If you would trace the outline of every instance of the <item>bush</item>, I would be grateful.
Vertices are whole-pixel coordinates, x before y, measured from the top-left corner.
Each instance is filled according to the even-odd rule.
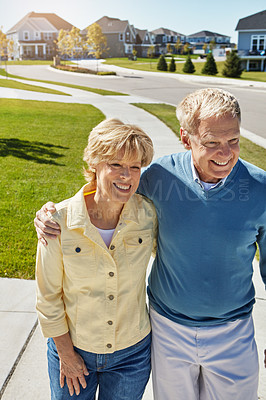
[[[163,71],[167,71],[168,67],[167,69],[167,64],[164,56],[162,55],[161,55],[158,61],[157,68],[159,70]]]
[[[66,71],[82,73],[91,74],[95,74],[97,73],[93,70],[87,69],[88,68],[83,68],[75,66],[65,65],[56,65],[58,66],[51,65],[51,67],[59,70]]]
[[[186,59],[186,61],[182,70],[183,70],[184,73],[193,73],[195,72],[195,68],[193,63],[192,63],[190,55],[188,55]]]
[[[222,73],[224,76],[229,77],[240,78],[241,74],[242,74],[243,70],[241,67],[241,61],[239,57],[235,51],[233,51],[227,54],[225,64]]]
[[[213,53],[208,53],[208,55],[206,61],[202,70],[202,74],[211,75],[216,75],[218,72],[217,68],[216,63],[212,54]]]
[[[171,72],[175,72],[176,70],[176,66],[175,61],[173,56],[171,59],[171,61],[169,65],[169,71]]]
[[[96,75],[102,75],[100,76],[109,75],[116,75],[116,72],[108,71],[100,71],[96,73],[98,74]]]

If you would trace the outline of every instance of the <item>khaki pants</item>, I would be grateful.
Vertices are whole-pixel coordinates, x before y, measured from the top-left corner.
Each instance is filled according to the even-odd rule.
[[[158,314],[152,307],[150,313],[152,328],[152,369],[154,400],[257,400],[258,378],[259,371],[257,349],[254,337],[254,330],[252,316],[246,319],[208,327],[191,327],[178,324]]]

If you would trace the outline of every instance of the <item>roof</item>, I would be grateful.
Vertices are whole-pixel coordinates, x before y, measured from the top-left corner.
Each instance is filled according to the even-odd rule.
[[[223,37],[229,37],[229,36],[222,34],[220,34],[218,33],[205,30],[186,36],[189,38],[198,37],[218,37],[216,36]]]
[[[265,29],[266,31],[266,10],[262,11],[239,20],[235,30],[237,31],[240,30],[252,30]]]
[[[124,32],[128,25],[129,26],[130,26],[128,20],[121,20],[117,18],[113,18],[106,16],[103,17],[96,21],[97,24],[100,25],[103,34],[105,33],[120,32]]]
[[[186,36],[182,34],[166,28],[161,27],[161,28],[156,29],[150,32],[157,35],[162,34],[162,35],[175,36]]]
[[[7,33],[12,33],[10,32],[18,31],[19,27],[29,19],[34,19],[35,24],[36,23],[38,19],[42,19],[44,18],[59,31],[61,29],[67,30],[71,30],[73,26],[73,25],[69,23],[60,17],[53,13],[40,13],[30,12],[24,17],[15,25],[10,29],[9,29]]]
[[[139,36],[142,41],[144,40],[147,33],[148,33],[147,29],[142,30],[137,28],[135,28],[136,34],[139,35]]]

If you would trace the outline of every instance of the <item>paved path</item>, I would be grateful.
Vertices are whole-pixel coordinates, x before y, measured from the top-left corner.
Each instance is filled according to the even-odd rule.
[[[39,329],[36,325],[35,300],[35,281],[0,278],[0,393],[0,399],[7,400],[49,400],[49,390],[45,350],[45,341],[41,335]],[[137,98],[130,96],[100,96],[96,94],[63,87],[64,92],[72,95],[72,97],[47,94],[10,89],[0,88],[0,98],[13,98],[44,101],[55,101],[77,103],[86,103],[94,105],[101,110],[108,117],[116,117],[125,122],[136,123],[149,133],[155,145],[155,157],[184,150],[182,146],[172,131],[157,119],[144,111],[127,103],[132,102],[155,102],[147,98]],[[256,329],[256,336],[259,348],[260,362],[263,362],[262,353],[265,345],[266,315],[265,305],[266,299],[264,288],[258,273],[258,266],[255,260],[254,265],[257,302],[255,307],[254,314]],[[260,368],[260,387],[259,391],[261,400],[266,400],[266,369]],[[153,400],[151,384],[149,381],[143,400]],[[41,85],[57,89],[57,85]]]

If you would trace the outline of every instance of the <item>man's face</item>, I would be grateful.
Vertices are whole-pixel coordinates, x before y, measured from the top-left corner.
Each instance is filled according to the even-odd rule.
[[[188,133],[181,128],[181,139],[186,148],[191,150],[194,165],[202,181],[212,183],[216,183],[223,178],[229,175],[238,160],[239,154],[240,125],[237,117],[233,118],[230,114],[219,118],[213,117],[201,121],[196,131],[192,135],[188,135]]]

